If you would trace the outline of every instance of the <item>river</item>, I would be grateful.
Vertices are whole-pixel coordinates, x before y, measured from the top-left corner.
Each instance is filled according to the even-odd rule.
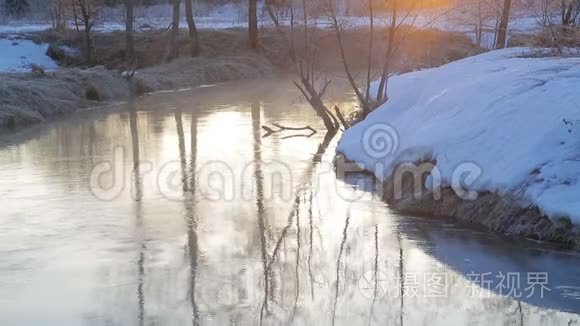
[[[452,220],[398,215],[370,190],[375,180],[361,173],[338,179],[333,167],[334,149],[340,135],[330,138],[319,132],[285,130],[267,136],[263,124],[275,130],[274,124],[297,127],[309,125],[321,131],[321,123],[287,80],[268,80],[260,82],[249,81],[151,95],[103,109],[82,111],[65,119],[0,134],[0,325],[288,325],[580,325],[580,254],[540,243],[509,238]],[[333,99],[344,107],[353,106],[350,94],[336,95]]]

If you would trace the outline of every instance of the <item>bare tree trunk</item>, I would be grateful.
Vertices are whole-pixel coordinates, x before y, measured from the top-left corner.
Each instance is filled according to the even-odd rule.
[[[562,5],[562,25],[567,26],[575,24],[576,20],[577,20],[580,13],[580,0],[562,0],[561,7]]]
[[[64,5],[61,0],[53,0],[52,2],[51,9],[50,9],[52,21],[53,29],[60,32],[64,31],[66,28],[66,24],[64,10]]]
[[[566,0],[561,0],[561,16],[562,24],[565,25],[566,15]]]
[[[476,30],[476,43],[478,47],[482,47],[483,26],[484,28],[482,9],[482,0],[478,0],[477,5],[478,6],[477,11],[478,18]]]
[[[370,28],[369,49],[367,73],[367,78],[366,83],[367,81],[365,96],[365,101],[370,104],[371,99],[370,92],[371,82],[372,64],[374,35],[374,15],[373,0],[368,0],[369,10]],[[350,1],[349,4],[350,6]]]
[[[76,30],[80,35],[80,26],[76,3],[74,3],[72,4],[73,22]]]
[[[290,41],[281,26],[278,18],[274,12],[271,2],[273,0],[266,0],[265,3],[265,7],[267,12],[274,24],[279,35],[286,41],[288,45],[290,45]],[[289,56],[291,60],[294,64],[297,64],[298,60],[298,59],[294,50],[295,49],[290,46],[289,47]]]
[[[505,47],[507,38],[507,33],[510,15],[511,7],[512,0],[504,0],[504,6],[503,6],[501,19],[499,24],[498,35],[495,46],[496,49],[500,49]]]
[[[335,12],[332,6],[331,9],[331,18],[336,34],[339,47],[339,50],[347,78],[361,105],[365,114],[365,115],[369,113],[370,109],[365,97],[361,92],[351,71],[346,57],[345,49],[342,37],[342,31]]]
[[[304,57],[298,57],[294,47],[293,48],[292,43],[281,26],[279,20],[273,10],[271,0],[265,0],[265,6],[266,10],[273,22],[279,35],[285,40],[288,47],[288,55],[292,62],[296,66],[297,74],[299,77],[299,82],[294,82],[295,85],[306,99],[317,114],[322,120],[329,134],[334,134],[339,126],[338,122],[330,110],[325,105],[322,98],[330,82],[326,82],[321,91],[316,91],[314,78],[310,78],[313,74],[315,58],[313,54],[308,52],[308,44],[305,44]],[[306,40],[308,40],[308,27],[307,20],[306,1],[302,0],[302,4],[304,12],[305,30],[304,32]],[[291,31],[291,35],[294,35],[294,31]]]
[[[126,60],[132,60],[135,54],[134,39],[133,33],[134,27],[134,0],[125,0],[126,12],[126,18],[125,16],[126,24]]]
[[[253,49],[257,49],[259,44],[258,35],[258,29],[257,6],[257,0],[249,0],[248,27],[249,46]]]
[[[319,94],[314,87],[309,81],[302,78],[301,82],[304,87],[299,84],[295,82],[295,84],[299,90],[300,90],[311,106],[317,113],[318,116],[322,119],[326,129],[330,132],[336,131],[337,127],[330,115],[330,113],[324,104]]]
[[[85,55],[85,59],[88,64],[92,61],[92,47],[91,30],[93,26],[96,13],[93,12],[94,8],[92,6],[90,2],[80,1],[77,3],[73,3],[73,9],[75,13],[75,22],[78,21],[79,17],[77,17],[75,6],[78,5],[79,7],[81,24],[82,22],[84,29],[83,39],[84,38]]]
[[[396,35],[398,14],[397,0],[394,0],[391,18],[391,25],[389,31],[389,38],[387,46],[387,50],[383,67],[381,74],[381,78],[377,94],[377,103],[382,103],[388,99],[387,92],[388,86],[388,82],[390,71],[390,65],[394,48],[394,39]]]
[[[494,49],[497,42],[499,32],[499,28],[500,18],[499,16],[495,18],[494,34],[494,38],[492,46]]]
[[[86,62],[89,63],[92,61],[92,44],[90,27],[88,27],[86,23],[84,33],[86,51],[85,56]]]
[[[191,57],[195,57],[200,55],[200,50],[199,37],[197,31],[196,25],[193,16],[193,7],[192,0],[185,0],[185,11],[188,27],[191,49]]]
[[[568,13],[569,13],[568,9],[567,0],[561,0],[561,11],[562,21],[562,25],[568,25],[569,16]]]
[[[176,58],[179,54],[178,38],[179,34],[180,12],[180,6],[181,0],[172,0],[173,10],[173,14],[172,23],[170,51],[169,60]]]
[[[290,32],[290,41],[291,51],[295,53],[296,52],[295,41],[295,37],[294,33],[295,27],[295,17],[294,13],[292,0],[290,0],[290,27],[291,25]]]

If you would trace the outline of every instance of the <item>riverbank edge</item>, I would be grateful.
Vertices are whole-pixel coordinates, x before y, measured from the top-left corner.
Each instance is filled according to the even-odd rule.
[[[376,179],[382,189],[382,199],[398,213],[432,217],[451,218],[482,226],[494,232],[509,236],[518,236],[533,240],[554,243],[568,249],[580,250],[580,225],[575,225],[568,219],[551,219],[543,214],[536,205],[527,203],[512,193],[502,194],[491,192],[479,192],[475,200],[466,200],[459,197],[451,187],[444,187],[437,195],[424,187],[421,192],[416,191],[413,177],[409,178],[402,178],[401,184],[396,185],[394,176],[390,176],[382,180]],[[406,167],[410,175],[421,173],[423,186],[430,173],[425,173],[422,167],[426,162],[416,162],[417,170]],[[336,156],[341,158],[338,162],[357,163],[349,158],[343,153],[337,152]],[[363,169],[364,172],[372,173],[373,172]]]
[[[81,109],[104,106],[114,102],[125,101],[134,96],[139,96],[153,92],[174,90],[227,82],[268,77],[283,73],[266,58],[258,54],[251,55],[228,56],[216,58],[181,58],[166,64],[145,68],[136,72],[133,78],[127,79],[120,72],[99,67],[87,69],[65,68],[55,72],[0,73],[0,94],[3,98],[0,102],[0,128],[11,128],[35,124],[57,116],[69,114]]]
[[[79,54],[83,39],[73,30],[58,33],[50,30],[14,35],[10,37],[28,39],[38,43],[49,44],[50,56],[61,65],[62,69],[55,72],[45,72],[40,69],[32,69],[32,72],[12,74],[0,72],[0,129],[37,123],[55,116],[73,112],[80,108],[94,107],[113,102],[124,101],[131,96],[160,91],[176,90],[204,85],[285,75],[294,68],[287,56],[288,51],[286,41],[275,29],[261,29],[261,47],[257,50],[250,50],[247,45],[247,32],[242,29],[199,30],[201,56],[193,58],[189,56],[190,43],[187,31],[180,31],[177,42],[180,56],[172,61],[167,62],[168,33],[163,30],[142,31],[135,34],[135,67],[139,68],[129,84],[123,77],[123,71],[128,70],[124,52],[125,34],[121,32],[106,32],[93,34],[94,58],[92,67],[87,68]],[[437,66],[479,53],[481,49],[477,48],[468,37],[461,33],[436,30],[418,30],[406,41],[407,57],[396,66],[396,71],[409,71],[418,67]],[[344,68],[333,30],[321,30],[316,46],[322,71],[332,71]],[[347,48],[347,56],[353,69],[366,68],[368,53],[366,55],[368,31],[364,27],[345,31],[344,40],[353,46]],[[438,45],[426,48],[419,46],[427,42]],[[381,55],[381,49],[375,46],[373,55]],[[378,43],[382,33],[374,33]]]

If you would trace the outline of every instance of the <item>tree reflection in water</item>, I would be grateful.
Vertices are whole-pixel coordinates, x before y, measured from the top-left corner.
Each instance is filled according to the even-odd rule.
[[[140,166],[140,149],[139,134],[137,118],[137,111],[135,103],[132,99],[127,105],[129,113],[130,127],[132,147],[132,153],[133,167],[132,176],[134,183],[134,197],[135,203],[134,207],[135,213],[136,228],[139,239],[139,247],[140,247],[137,265],[138,274],[137,281],[138,279],[137,291],[138,313],[137,319],[140,326],[145,325],[145,297],[144,293],[145,259],[146,243],[143,236],[143,228],[142,203],[143,193]]]
[[[195,209],[196,173],[197,151],[197,115],[195,111],[191,115],[190,137],[191,141],[191,160],[189,168],[189,175],[188,177],[187,157],[185,147],[185,139],[182,113],[179,109],[174,112],[178,137],[182,181],[181,183],[183,191],[183,200],[185,211],[185,222],[187,229],[187,246],[186,250],[189,258],[189,265],[190,283],[188,288],[189,298],[192,308],[192,325],[196,326],[200,324],[200,314],[196,300],[196,281],[198,265],[198,257],[199,253],[197,229],[198,225],[198,218]]]

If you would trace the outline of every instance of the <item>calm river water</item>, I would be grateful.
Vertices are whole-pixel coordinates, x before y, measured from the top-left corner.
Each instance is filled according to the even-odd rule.
[[[337,179],[332,163],[338,135],[331,139],[320,133],[307,137],[310,131],[284,131],[264,137],[263,125],[310,126],[322,129],[317,118],[286,80],[236,83],[147,96],[126,104],[75,114],[68,119],[0,134],[0,325],[337,325],[580,325],[580,254],[537,243],[510,239],[449,220],[397,215],[370,190],[373,179],[362,174]],[[349,96],[337,96],[334,100],[348,107]]]

